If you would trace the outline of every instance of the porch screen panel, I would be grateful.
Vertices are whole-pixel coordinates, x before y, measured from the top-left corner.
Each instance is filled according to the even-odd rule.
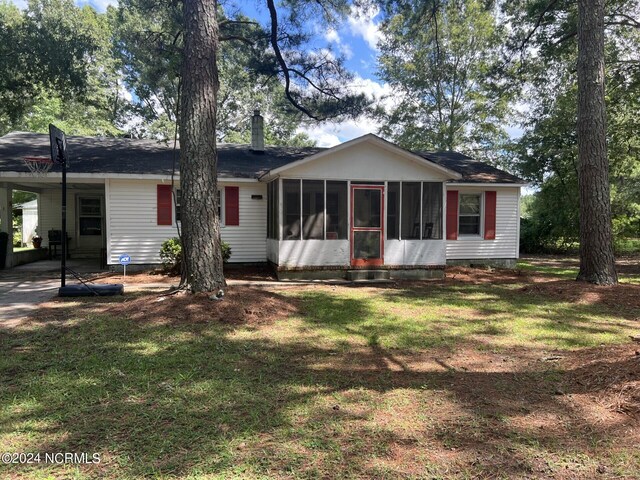
[[[274,198],[272,206],[273,218],[273,239],[280,239],[280,193],[279,180],[272,181],[273,187],[273,192]]]
[[[272,188],[272,181],[267,186],[267,238],[269,239],[273,238],[272,221],[272,203],[273,199]]]
[[[268,225],[267,238],[272,239],[277,239],[279,231],[278,230],[278,184],[277,180],[269,183],[268,186],[267,204],[268,214],[267,212],[268,220]]]
[[[387,232],[386,239],[399,239],[400,227],[400,182],[389,182],[387,189],[387,222],[386,224]]]
[[[442,207],[443,209],[442,200],[443,196],[442,183],[438,182],[423,182],[423,202],[422,211],[423,219],[422,224],[423,234],[422,239],[442,239]]]
[[[402,205],[401,235],[402,239],[420,239],[420,233],[421,224],[420,211],[421,201],[420,194],[421,186],[420,182],[402,182]]]
[[[303,209],[303,239],[324,239],[324,181],[312,180],[304,180],[302,187]]]
[[[300,196],[300,180],[283,180],[283,240],[301,239],[301,223]]]
[[[327,229],[326,240],[341,239],[347,239],[348,210],[347,197],[347,190],[348,192],[347,182],[341,181],[326,181],[326,221]]]

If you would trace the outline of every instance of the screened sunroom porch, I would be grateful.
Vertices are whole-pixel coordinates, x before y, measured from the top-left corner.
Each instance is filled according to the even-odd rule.
[[[268,260],[277,266],[279,271],[348,269],[367,268],[403,270],[436,270],[445,265],[444,215],[445,190],[443,182],[427,181],[374,181],[291,178],[278,178],[268,183],[267,206],[268,223],[267,228]]]

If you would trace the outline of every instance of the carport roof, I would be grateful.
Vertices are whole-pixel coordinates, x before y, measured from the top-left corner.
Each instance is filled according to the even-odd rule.
[[[171,175],[174,159],[172,144],[154,140],[104,137],[79,137],[71,136],[67,138],[70,172],[92,174]],[[294,147],[266,146],[264,153],[258,153],[251,150],[250,145],[220,143],[218,147],[218,175],[222,178],[258,178],[271,170],[308,157],[327,149],[314,147]],[[441,166],[463,174],[460,182],[471,183],[508,183],[519,184],[524,183],[520,178],[456,152],[413,152],[418,155]],[[29,172],[22,160],[24,156],[49,156],[49,137],[45,134],[21,132],[12,132],[0,138],[0,171],[9,172]],[[177,171],[179,152],[175,152]]]

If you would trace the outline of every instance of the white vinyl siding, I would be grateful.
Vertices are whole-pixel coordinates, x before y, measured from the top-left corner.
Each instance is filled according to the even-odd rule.
[[[61,202],[62,196],[60,186],[53,189],[45,189],[39,194],[38,201],[38,219],[37,232],[43,238],[42,247],[48,247],[48,230],[61,230]],[[71,239],[69,246],[69,251],[73,251],[78,247],[77,224],[77,196],[100,196],[104,194],[104,187],[100,184],[96,184],[95,189],[81,189],[69,188],[67,192],[67,234]],[[58,245],[58,252],[61,250]]]
[[[405,156],[382,148],[378,145],[365,142],[351,146],[305,164],[293,167],[282,173],[282,177],[291,178],[316,179],[327,180],[350,180],[373,181],[388,180],[411,181],[445,181],[452,178],[449,174],[442,171],[426,162],[419,162],[409,159]]]
[[[277,261],[280,266],[289,267],[326,266],[349,267],[350,263],[350,247],[349,240],[285,240],[278,242],[279,248],[277,255]]]
[[[447,190],[457,190],[460,195],[481,193],[488,190],[496,191],[496,240],[484,240],[483,236],[466,235],[459,235],[458,240],[447,240],[446,245],[446,258],[454,260],[489,259],[509,259],[518,258],[519,234],[519,218],[518,209],[520,189],[511,187],[484,187],[480,188],[456,186],[449,186]],[[481,228],[484,221],[484,213],[481,213]]]
[[[176,226],[157,226],[157,186],[161,181],[123,180],[111,179],[107,188],[108,236],[109,245],[108,264],[117,264],[119,255],[125,253],[131,255],[133,264],[160,264],[159,252],[162,242],[177,235]],[[266,184],[256,183],[227,184],[220,182],[218,187],[222,189],[227,185],[239,186],[239,204],[240,226],[225,226],[221,228],[221,238],[230,244],[232,251],[230,262],[266,262]],[[251,199],[252,195],[262,195],[262,199]]]
[[[267,258],[266,240],[267,232],[267,183],[236,183],[239,188],[239,226],[224,226],[221,230],[222,240],[230,244],[232,252],[230,262],[266,262]],[[224,209],[224,189],[225,183],[219,183],[219,187],[222,191],[223,202],[222,204]],[[262,199],[251,199],[252,195],[261,195]]]

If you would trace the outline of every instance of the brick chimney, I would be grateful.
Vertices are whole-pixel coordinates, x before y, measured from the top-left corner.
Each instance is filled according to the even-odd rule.
[[[264,120],[260,113],[260,109],[255,109],[253,114],[251,123],[252,125],[251,146],[251,150],[254,152],[263,153],[265,149],[264,146]]]

